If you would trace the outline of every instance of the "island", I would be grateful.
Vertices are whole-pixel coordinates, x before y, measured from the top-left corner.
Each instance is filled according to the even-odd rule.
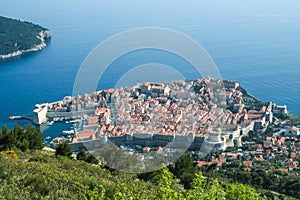
[[[49,30],[33,23],[29,22],[12,19],[0,16],[0,60],[21,55],[21,54],[25,53],[38,51],[46,47],[46,40],[51,37]]]

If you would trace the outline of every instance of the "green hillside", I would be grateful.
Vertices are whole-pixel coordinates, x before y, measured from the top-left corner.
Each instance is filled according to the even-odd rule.
[[[37,38],[38,33],[47,29],[29,22],[24,22],[19,20],[11,19],[4,17],[0,16],[0,55],[4,55],[15,52],[21,50],[26,50],[31,48],[36,45],[39,45],[41,42],[41,40]]]
[[[4,126],[0,132],[0,199],[16,199],[20,200],[25,199],[122,199],[205,199],[251,199],[279,199],[275,196],[269,197],[265,191],[259,192],[250,186],[231,182],[230,180],[221,181],[215,178],[208,178],[203,176],[192,161],[186,154],[172,166],[164,167],[158,171],[141,174],[131,174],[118,171],[111,169],[104,165],[87,163],[99,163],[86,158],[86,154],[77,155],[77,161],[70,154],[70,146],[61,143],[55,153],[42,150],[41,132],[30,126],[23,128],[15,126],[13,130],[9,130]]]
[[[239,184],[229,184],[225,186],[216,180],[210,179],[205,179],[199,174],[195,177],[190,190],[183,189],[174,176],[167,167],[150,175],[151,179],[148,181],[138,179],[137,175],[111,171],[107,169],[80,161],[76,161],[64,158],[57,158],[45,152],[37,152],[29,154],[25,154],[17,152],[19,158],[12,158],[12,153],[6,152],[2,152],[0,159],[0,179],[1,183],[0,190],[0,199],[185,199],[235,199],[236,196],[240,199],[260,199],[259,196],[253,188]]]

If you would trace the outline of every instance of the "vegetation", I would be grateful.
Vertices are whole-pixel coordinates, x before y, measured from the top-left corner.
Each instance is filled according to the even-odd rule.
[[[31,49],[33,46],[38,45],[42,42],[37,37],[39,32],[46,30],[42,27],[29,22],[24,22],[19,20],[11,19],[0,16],[0,55],[4,55],[15,52],[20,50],[24,50]]]
[[[196,163],[193,163],[191,159],[189,158],[188,158],[187,154],[185,154],[180,158],[182,159],[178,159],[174,164],[169,166],[170,171],[179,179],[186,189],[190,189],[191,188],[191,184],[194,178],[196,178],[195,175],[196,174],[198,170],[196,168]]]
[[[71,157],[72,153],[68,143],[63,143],[58,146],[55,153],[40,150],[43,146],[40,142],[40,137],[41,133],[33,127],[29,126],[23,128],[15,126],[13,130],[9,130],[4,126],[1,131],[0,174],[0,199],[127,199],[226,199],[264,199],[268,197],[273,198],[272,193],[268,196],[263,193],[259,193],[253,187],[246,185],[239,183],[230,182],[220,176],[221,179],[204,177],[189,157],[185,154],[173,164],[156,171],[142,174],[132,174],[114,170],[106,166],[99,165],[96,158],[82,150],[77,155],[77,161]],[[290,188],[297,192],[298,184],[290,184]],[[207,171],[216,175],[215,166],[211,167]],[[254,178],[257,183],[271,185],[271,183],[259,181]],[[246,180],[254,180],[245,178],[241,175],[237,175],[245,180],[244,184],[249,184]],[[21,145],[21,140],[27,145]],[[33,144],[38,146],[33,148]],[[258,173],[257,177],[262,176]],[[86,162],[94,163],[92,165]]]
[[[96,164],[96,159],[82,150],[77,155],[77,161],[73,159],[69,159],[72,154],[70,147],[67,143],[63,143],[58,146],[55,154],[38,150],[36,149],[41,149],[40,138],[41,133],[33,127],[29,126],[23,129],[16,125],[13,130],[9,130],[4,126],[1,131],[0,178],[0,199],[200,199],[260,199],[259,195],[253,188],[239,184],[226,185],[215,179],[205,179],[201,174],[195,171],[195,167],[186,155],[172,166],[168,168],[172,169],[172,173],[166,166],[157,171],[144,174],[131,174],[118,171],[112,170],[104,166],[92,165],[85,162],[90,162]],[[25,145],[20,145],[23,141]],[[37,147],[33,148],[34,143]]]
[[[200,173],[196,173],[192,182],[191,189],[187,190],[181,187],[180,183],[173,174],[165,167],[158,171],[151,173],[149,181],[141,179],[135,174],[129,174],[117,171],[110,170],[103,167],[93,165],[83,162],[70,159],[63,159],[42,151],[28,154],[26,153],[18,152],[19,156],[18,159],[2,154],[0,156],[0,179],[1,183],[0,190],[0,199],[260,199],[259,195],[253,188],[239,184],[231,184],[225,185],[216,179],[205,179]]]
[[[234,182],[238,182],[243,184],[255,186],[253,187],[258,188],[264,189],[270,191],[274,191],[279,193],[288,195],[296,198],[300,197],[300,192],[298,189],[300,186],[300,178],[297,176],[289,176],[285,173],[280,171],[273,172],[275,171],[270,172],[260,169],[249,172],[243,171],[243,167],[241,164],[240,167],[235,167],[235,170],[229,170],[231,169],[219,171],[213,170],[208,170],[204,167],[202,170],[205,176],[212,177],[217,177],[226,180],[230,179],[234,181]],[[279,195],[282,196],[284,195]]]
[[[54,155],[59,156],[63,156],[71,158],[72,154],[72,150],[69,144],[67,144],[69,143],[65,141],[59,144],[58,145],[56,149],[56,154]]]
[[[1,131],[0,132],[0,151],[15,149],[19,149],[24,152],[30,150],[39,150],[43,148],[44,146],[44,140],[41,132],[37,129],[29,125],[22,128],[19,126],[15,125],[13,129],[12,130],[8,130],[6,126],[3,126]]]
[[[95,164],[99,164],[99,160],[94,157],[93,155],[88,153],[88,154],[86,153],[84,149],[81,149],[78,153],[76,157],[77,160],[81,160],[86,162],[88,163]]]
[[[300,117],[299,116],[295,116],[290,114],[287,116],[287,119],[291,121],[292,125],[300,125]]]

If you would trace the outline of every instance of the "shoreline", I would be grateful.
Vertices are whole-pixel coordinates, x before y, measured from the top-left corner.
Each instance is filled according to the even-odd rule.
[[[7,54],[3,55],[0,55],[0,60],[2,60],[19,56],[25,53],[35,52],[39,51],[43,49],[47,46],[45,40],[51,38],[51,35],[49,30],[42,30],[44,31],[40,31],[36,37],[40,40],[40,44],[36,45],[35,44],[32,48],[24,50],[21,50]]]

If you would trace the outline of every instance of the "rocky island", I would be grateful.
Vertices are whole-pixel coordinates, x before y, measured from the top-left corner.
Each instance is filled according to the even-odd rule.
[[[46,43],[45,40],[51,38],[49,30],[38,25],[32,23],[4,17],[0,16],[0,59],[4,59],[21,55],[21,54],[25,53],[38,51],[46,47]]]

